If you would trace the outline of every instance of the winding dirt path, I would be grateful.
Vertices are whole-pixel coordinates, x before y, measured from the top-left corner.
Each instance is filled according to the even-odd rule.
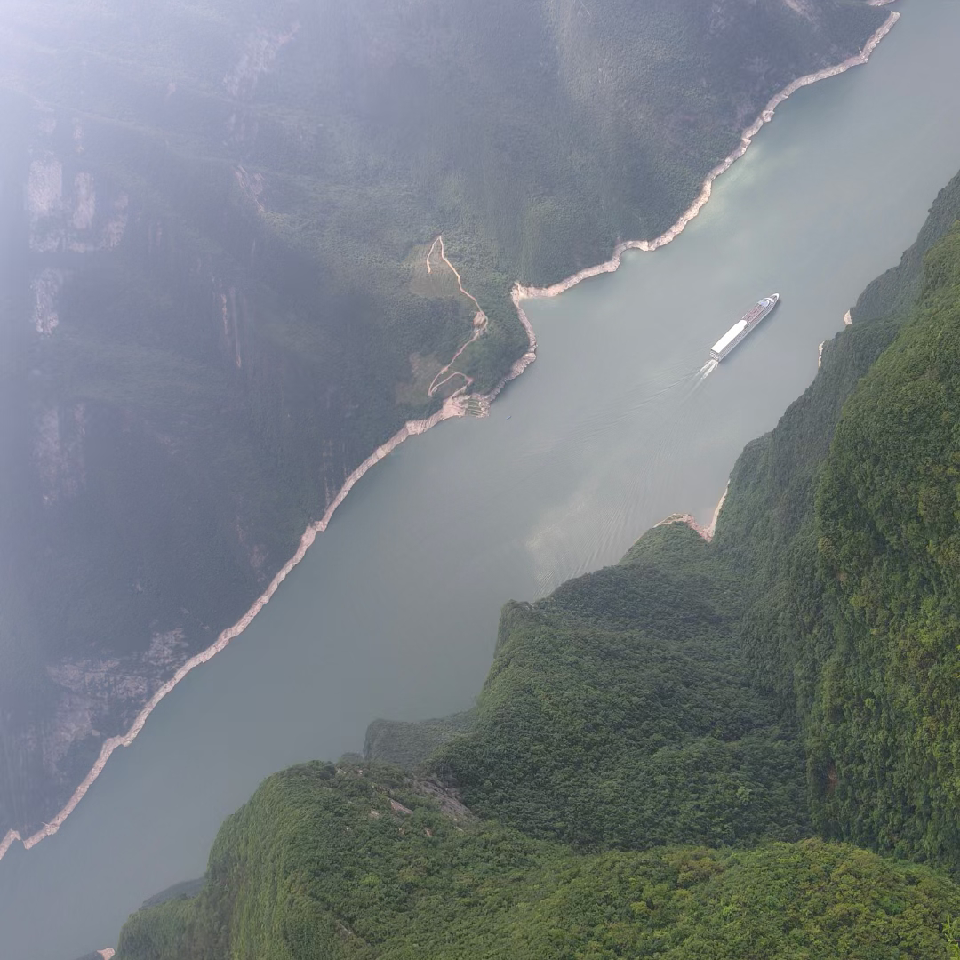
[[[456,278],[460,293],[472,301],[477,309],[473,322],[472,336],[457,350],[450,362],[437,373],[427,391],[428,397],[433,398],[440,387],[456,377],[462,377],[465,381],[458,393],[465,391],[472,385],[473,379],[461,371],[448,372],[467,348],[488,330],[487,318],[476,298],[464,288],[460,274],[446,256],[442,234],[434,240],[426,256],[426,265],[428,274],[432,274],[431,256],[439,244],[440,258]]]

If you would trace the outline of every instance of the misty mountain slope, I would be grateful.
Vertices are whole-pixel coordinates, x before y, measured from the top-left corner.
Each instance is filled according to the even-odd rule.
[[[409,419],[431,414],[452,391],[489,391],[528,346],[507,294],[513,281],[548,282],[607,256],[617,238],[657,236],[691,202],[706,172],[738,143],[738,132],[787,81],[853,54],[885,16],[862,3],[698,2],[439,2],[280,3],[166,2],[136,11],[114,0],[75,3],[10,1],[0,15],[0,93],[7,125],[0,155],[2,384],[0,586],[0,828],[34,829],[56,812],[94,760],[104,739],[125,729],[154,689],[249,607],[358,464]],[[445,252],[486,316],[483,332],[444,374],[439,373],[476,330],[477,305],[461,291],[433,240],[441,233]]]

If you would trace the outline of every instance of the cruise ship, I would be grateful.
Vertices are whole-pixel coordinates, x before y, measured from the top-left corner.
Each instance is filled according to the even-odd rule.
[[[750,310],[715,344],[710,353],[711,359],[718,362],[728,355],[778,304],[780,297],[779,293],[775,293],[770,296],[762,299]]]

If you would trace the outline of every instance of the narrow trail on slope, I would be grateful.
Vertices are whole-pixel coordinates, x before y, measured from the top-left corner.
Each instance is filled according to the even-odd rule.
[[[460,293],[472,301],[478,310],[473,321],[474,328],[470,337],[456,352],[450,362],[438,372],[427,391],[428,397],[433,398],[440,387],[457,377],[463,377],[464,383],[454,395],[464,392],[472,385],[473,379],[461,371],[448,372],[467,348],[488,330],[488,321],[477,299],[463,287],[461,276],[446,256],[442,234],[434,240],[426,256],[426,264],[428,275],[432,274],[431,257],[438,246],[440,259],[456,278]]]

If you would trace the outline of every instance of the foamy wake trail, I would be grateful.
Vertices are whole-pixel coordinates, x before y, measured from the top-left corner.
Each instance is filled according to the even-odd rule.
[[[685,379],[680,398],[681,403],[685,404],[691,401],[703,383],[707,378],[717,367],[717,361],[709,360],[702,367],[695,371],[688,373]]]
[[[699,386],[717,367],[719,363],[715,360],[711,359],[700,368],[697,375],[696,386]]]

